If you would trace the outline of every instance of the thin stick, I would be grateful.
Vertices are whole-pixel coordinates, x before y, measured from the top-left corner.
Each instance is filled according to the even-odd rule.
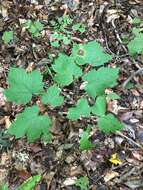
[[[126,86],[130,81],[131,80],[138,74],[142,73],[143,72],[143,68],[139,68],[137,71],[132,74],[131,75],[123,84],[122,87],[125,89]]]
[[[143,149],[143,146],[139,144],[133,140],[122,133],[120,132],[116,132],[116,134],[127,139],[127,140],[131,142],[138,147],[142,149]]]

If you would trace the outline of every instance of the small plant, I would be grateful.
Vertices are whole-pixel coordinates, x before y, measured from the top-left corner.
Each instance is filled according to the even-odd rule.
[[[143,44],[141,43],[143,40],[143,33],[139,30],[141,29],[135,28],[134,27],[132,31],[134,35],[134,38],[128,43],[128,47],[130,55],[134,56],[138,54],[143,54]]]
[[[27,20],[24,24],[24,27],[29,31],[33,38],[34,37],[38,37],[42,34],[40,33],[43,29],[44,27],[44,23],[43,25],[39,20],[35,21],[35,22],[31,20]]]
[[[141,26],[140,26],[142,22],[142,20],[140,18],[136,17],[133,19],[133,23],[132,23],[134,27],[133,26],[132,32],[133,36],[132,34],[132,38],[128,43],[129,54],[132,56],[136,56],[138,54],[143,54],[143,46],[141,42],[143,41],[143,33],[141,29]]]
[[[3,40],[5,44],[7,44],[13,40],[13,31],[6,31],[3,33],[2,40]]]
[[[67,118],[73,121],[84,118],[88,118],[92,115],[95,115],[98,119],[97,123],[100,130],[106,133],[113,133],[123,128],[123,124],[112,114],[108,114],[106,110],[106,98],[109,99],[109,95],[105,93],[106,88],[114,88],[117,84],[119,69],[117,68],[111,68],[102,66],[104,64],[108,62],[112,58],[109,54],[105,53],[98,42],[93,41],[85,44],[80,44],[76,45],[76,51],[75,48],[75,44],[72,50],[72,53],[69,57],[65,54],[59,54],[59,55],[51,66],[54,71],[50,71],[55,84],[51,85],[45,93],[43,81],[43,77],[40,72],[35,70],[29,73],[23,69],[19,68],[11,68],[8,77],[9,88],[4,91],[7,100],[14,102],[17,104],[23,104],[25,105],[30,102],[33,96],[38,96],[43,104],[51,106],[52,109],[62,105],[64,106],[64,97],[60,94],[62,89],[58,88],[61,87],[68,86],[80,77],[85,83],[84,89],[85,93],[77,102],[75,106],[68,108],[67,114]],[[27,136],[28,142],[33,142],[40,138],[46,143],[50,142],[52,136],[50,130],[52,125],[51,120],[48,116],[43,116],[39,115],[39,111],[38,106],[34,105],[31,107],[26,107],[24,111],[18,115],[15,121],[13,122],[8,130],[8,133],[15,136],[17,138]],[[80,142],[80,149],[83,150],[93,147],[89,140],[89,126],[81,137]],[[85,64],[90,64],[93,68],[87,73],[83,75],[81,65]],[[110,99],[118,98],[118,94],[112,94],[112,97],[110,94]],[[94,102],[91,106],[88,101],[89,96]],[[98,70],[96,66],[101,66]],[[52,72],[56,72],[55,73],[54,77]]]
[[[62,44],[67,45],[71,44],[72,40],[72,34],[73,32],[77,32],[81,33],[81,34],[85,32],[85,25],[81,23],[74,24],[72,27],[73,20],[67,15],[63,15],[62,17],[58,17],[57,19],[51,21],[51,26],[53,27],[54,31],[54,32],[51,36],[50,41],[51,45],[55,47],[59,47]]]
[[[75,185],[79,187],[80,187],[81,190],[88,190],[89,182],[88,178],[85,176],[83,177],[81,177],[77,179]]]
[[[54,32],[51,37],[50,41],[51,45],[55,47],[59,47],[61,42],[62,43],[65,45],[67,45],[71,43],[71,33],[68,29],[68,28],[72,23],[72,19],[67,15],[63,15],[65,16],[59,17],[55,20],[57,21],[51,21],[51,25],[54,29]]]
[[[70,26],[71,25],[73,20],[68,16],[70,15],[64,15],[61,17],[56,18],[56,20],[53,20],[50,22],[52,27],[54,28],[54,31],[64,33],[69,33],[68,29],[67,31],[68,26]]]

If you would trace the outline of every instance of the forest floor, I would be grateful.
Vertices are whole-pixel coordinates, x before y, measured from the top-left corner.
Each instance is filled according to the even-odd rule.
[[[137,17],[143,20],[143,4],[142,0],[111,0],[107,1],[101,0],[21,0],[1,1],[0,8],[0,35],[3,35],[4,31],[13,30],[15,36],[12,42],[5,45],[0,37],[0,181],[9,184],[9,189],[14,190],[22,183],[31,176],[38,174],[42,174],[42,179],[36,187],[35,190],[76,190],[81,189],[75,185],[75,180],[81,176],[87,176],[89,180],[89,190],[133,190],[143,190],[143,76],[141,72],[134,75],[142,66],[141,56],[137,56],[134,60],[129,54],[124,38],[130,38],[133,25],[132,20]],[[49,41],[52,30],[50,25],[50,21],[55,20],[64,15],[68,15],[73,21],[73,23],[83,23],[87,30],[82,34],[74,33],[72,37],[76,43],[81,43],[93,40],[98,40],[107,53],[112,54],[114,59],[110,62],[111,67],[120,67],[120,73],[117,85],[114,90],[121,98],[117,100],[110,101],[107,106],[108,111],[114,113],[124,124],[125,128],[116,134],[106,135],[97,129],[96,125],[96,121],[92,121],[94,129],[91,135],[91,140],[95,144],[95,148],[87,151],[79,151],[79,142],[80,134],[84,127],[88,125],[89,121],[85,119],[74,122],[68,121],[64,116],[65,112],[64,108],[58,108],[51,111],[50,115],[52,118],[55,136],[50,144],[44,145],[40,140],[30,144],[24,138],[16,140],[12,137],[7,136],[5,132],[15,118],[17,114],[23,110],[25,106],[20,106],[7,102],[3,94],[3,90],[7,88],[7,77],[10,66],[21,67],[30,70],[37,69],[45,74],[45,82],[48,86],[50,82],[46,76],[52,60],[50,55],[57,56],[59,52],[70,53],[70,46],[62,45],[56,48],[51,46]],[[44,24],[44,29],[41,36],[38,38],[31,37],[30,33],[24,30],[21,23],[26,19],[39,20]],[[78,82],[77,85],[72,85],[64,90],[65,99],[74,103],[81,96]],[[119,164],[115,165],[110,158],[116,153]],[[39,99],[33,99],[39,107]],[[128,88],[123,88],[127,81]]]

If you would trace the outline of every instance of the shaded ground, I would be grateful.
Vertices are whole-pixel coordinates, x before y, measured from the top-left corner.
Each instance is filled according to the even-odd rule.
[[[134,62],[128,54],[127,46],[123,44],[122,39],[126,36],[130,36],[131,22],[132,18],[137,17],[143,18],[143,2],[138,0],[134,1],[116,0],[118,1],[82,1],[74,0],[52,1],[48,0],[35,2],[37,1],[8,1],[6,0],[1,2],[0,25],[0,36],[6,30],[14,29],[16,37],[10,45],[4,45],[0,39],[1,44],[0,49],[0,128],[1,132],[0,137],[1,145],[0,154],[1,158],[0,171],[0,179],[9,183],[10,189],[14,189],[26,179],[32,175],[39,173],[43,173],[43,180],[37,187],[37,189],[66,190],[74,190],[78,189],[74,184],[70,186],[70,180],[74,181],[77,177],[87,175],[90,181],[90,185],[89,189],[95,190],[118,189],[122,190],[137,189],[143,189],[143,92],[143,78],[140,74],[132,78],[133,88],[124,91],[122,84],[142,65],[140,57]],[[92,142],[97,146],[93,150],[84,152],[79,152],[79,134],[82,129],[86,127],[89,121],[85,119],[77,122],[70,122],[64,118],[65,111],[63,107],[53,110],[48,109],[48,113],[52,117],[54,138],[51,144],[44,145],[39,142],[32,144],[27,144],[25,139],[16,141],[12,138],[5,136],[3,132],[10,124],[17,114],[22,111],[23,107],[8,103],[4,99],[2,92],[7,86],[6,78],[10,66],[19,66],[25,68],[32,68],[41,70],[43,73],[47,71],[47,65],[50,65],[52,61],[47,58],[50,53],[57,55],[59,51],[69,53],[70,47],[61,46],[60,48],[53,48],[50,46],[49,39],[52,30],[48,23],[57,16],[61,16],[68,13],[75,23],[81,22],[86,25],[87,32],[83,35],[73,36],[75,41],[79,41],[84,42],[96,39],[100,42],[107,52],[112,54],[114,58],[111,65],[120,67],[120,73],[119,84],[115,90],[122,98],[117,101],[113,101],[108,104],[108,110],[116,114],[124,123],[126,127],[122,132],[115,135],[105,135],[96,129],[96,120],[92,117],[90,121],[94,126],[94,130],[92,136]],[[20,23],[22,19],[30,19],[41,19],[45,25],[45,28],[41,38],[37,39],[32,39],[28,32],[23,31]],[[81,95],[79,88],[80,84],[78,83],[65,89],[63,94],[67,105],[74,104]],[[120,166],[112,166],[108,159],[116,152],[122,163]],[[45,82],[47,86],[50,82],[50,78],[45,74]],[[39,100],[36,98],[35,102],[39,105]],[[41,61],[46,58],[46,63]],[[111,175],[115,176],[110,180]]]

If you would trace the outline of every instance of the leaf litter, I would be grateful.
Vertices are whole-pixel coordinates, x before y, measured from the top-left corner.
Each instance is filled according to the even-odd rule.
[[[52,116],[52,120],[55,120],[54,125],[58,132],[50,144],[46,145],[38,141],[34,144],[27,144],[25,139],[21,139],[16,142],[14,138],[10,138],[10,148],[6,148],[3,143],[7,138],[5,133],[0,134],[0,146],[1,160],[0,164],[2,173],[2,183],[8,183],[9,189],[15,189],[31,176],[38,175],[43,175],[43,179],[37,184],[37,189],[47,188],[50,189],[79,189],[75,185],[77,179],[83,176],[87,176],[89,180],[89,189],[138,189],[142,189],[142,155],[143,137],[142,117],[143,113],[142,106],[142,74],[134,75],[130,79],[133,84],[132,90],[122,88],[122,83],[130,78],[130,72],[134,73],[142,66],[141,57],[139,56],[133,59],[126,51],[126,46],[123,42],[124,37],[132,35],[130,31],[133,25],[128,21],[137,16],[143,18],[142,11],[141,1],[119,1],[114,4],[112,1],[105,2],[103,1],[46,1],[26,1],[22,3],[4,1],[2,4],[0,23],[0,32],[15,30],[16,38],[15,37],[6,44],[1,43],[1,53],[0,58],[1,62],[0,81],[0,121],[4,117],[9,118],[11,122],[15,120],[16,115],[21,113],[25,106],[12,104],[7,105],[1,91],[7,87],[6,78],[9,68],[19,66],[22,68],[27,69],[29,65],[33,65],[31,70],[38,69],[43,73],[48,72],[47,68],[44,64],[38,65],[39,62],[46,57],[48,53],[58,55],[58,49],[51,48],[47,40],[50,36],[49,20],[52,20],[65,14],[69,14],[76,23],[82,22],[86,26],[87,31],[81,35],[75,31],[75,44],[79,38],[85,45],[87,41],[96,40],[101,43],[108,54],[112,53],[114,60],[108,63],[108,67],[120,67],[120,72],[119,85],[115,87],[117,93],[121,99],[114,100],[110,99],[107,103],[107,108],[112,112],[112,107],[116,107],[116,115],[128,126],[120,133],[107,136],[95,128],[92,134],[86,134],[87,140],[95,146],[87,151],[80,151],[78,145],[80,141],[80,128],[85,130],[90,121],[95,127],[97,123],[96,117],[93,116],[89,119],[83,118],[73,122],[65,120],[64,114],[68,112],[62,107],[57,107],[55,111],[50,106],[45,106],[46,114]],[[56,99],[64,95],[65,101],[69,108],[74,108],[75,103],[82,97],[84,88],[87,88],[87,82],[82,90],[77,80],[74,86],[66,87]],[[24,31],[19,23],[20,19],[31,19],[36,20],[42,20],[45,26],[40,34],[43,37],[35,39],[31,37],[29,32]],[[122,161],[120,165],[114,166],[109,161],[113,154],[117,154]],[[103,83],[103,88],[99,89],[95,86],[96,94],[89,94],[95,98],[97,93],[103,93],[107,85]],[[51,77],[47,76],[44,79],[45,84],[44,88],[49,87]],[[62,45],[60,51],[71,53],[69,47]],[[6,130],[6,122],[0,123],[1,131]],[[105,111],[98,108],[96,114],[104,115]],[[70,79],[68,83],[73,80],[75,69],[70,75]],[[40,101],[35,96],[31,103]],[[55,80],[57,80],[56,75],[61,73],[55,69]],[[131,53],[134,53],[135,49],[130,45]],[[135,41],[142,37],[135,37]],[[48,60],[48,67],[50,67],[50,60]],[[93,99],[88,99],[90,104]],[[25,85],[31,85],[27,81]],[[88,70],[83,74],[87,75]],[[100,63],[104,64],[104,59]],[[62,78],[60,82],[63,86]],[[91,93],[88,89],[86,93]],[[88,51],[86,46],[84,50]],[[30,97],[33,92],[30,91]],[[79,59],[76,61],[80,64]],[[66,157],[68,161],[65,163]],[[102,55],[104,53],[98,52]],[[72,170],[72,177],[70,176]],[[78,172],[75,172],[76,168]]]

